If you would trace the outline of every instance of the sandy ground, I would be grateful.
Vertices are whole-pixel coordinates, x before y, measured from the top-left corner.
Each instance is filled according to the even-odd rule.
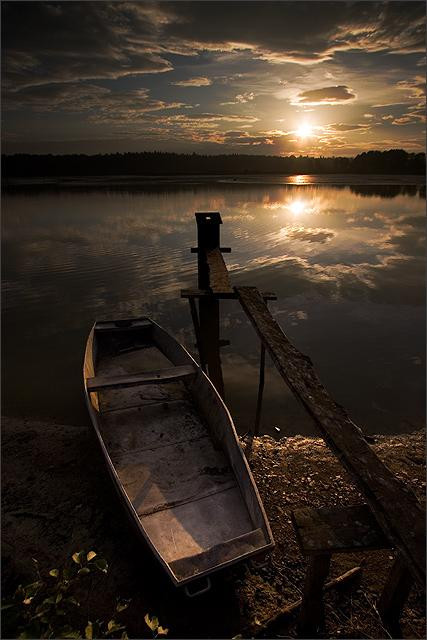
[[[266,568],[256,569],[251,565],[241,565],[216,575],[210,593],[192,600],[174,588],[145,547],[139,542],[125,517],[110,480],[93,433],[89,428],[57,425],[12,418],[2,418],[2,563],[3,597],[7,597],[19,583],[33,580],[31,557],[36,557],[44,569],[60,566],[74,551],[93,549],[110,561],[109,575],[92,588],[89,606],[97,618],[108,614],[115,595],[133,599],[124,619],[130,637],[152,637],[143,620],[145,612],[158,615],[162,625],[170,628],[169,638],[231,638],[241,633],[248,638],[257,629],[257,623],[300,596],[304,578],[305,562],[298,549],[290,518],[291,511],[302,506],[358,505],[362,499],[337,461],[320,439],[293,437],[275,441],[267,436],[254,440],[251,464],[276,540],[276,547]],[[387,638],[387,634],[380,624],[375,605],[393,558],[392,552],[386,550],[359,554],[334,555],[331,568],[332,577],[358,565],[363,567],[361,582],[349,589],[326,595],[326,638]],[[423,500],[425,492],[425,467],[424,434],[417,432],[409,435],[377,437],[373,447],[388,466]],[[424,595],[414,587],[403,614],[402,626],[404,638],[425,638]],[[295,619],[290,618],[269,637],[295,637]],[[12,636],[11,630],[3,628],[2,638]]]

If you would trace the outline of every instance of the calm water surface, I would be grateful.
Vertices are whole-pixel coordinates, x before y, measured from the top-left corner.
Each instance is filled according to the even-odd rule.
[[[383,180],[381,185],[344,184],[317,184],[312,178],[287,181],[245,177],[206,184],[164,183],[97,190],[86,188],[19,190],[3,195],[3,294],[3,412],[79,424],[88,422],[83,399],[81,368],[86,337],[95,319],[147,314],[168,329],[193,353],[195,343],[187,301],[180,299],[180,289],[196,286],[196,257],[188,251],[196,242],[195,211],[220,210],[223,219],[222,244],[233,248],[226,258],[234,284],[247,284],[278,293],[278,301],[270,303],[273,314],[296,346],[312,358],[320,377],[335,397],[368,433],[408,432],[424,424],[425,356],[425,222],[424,187],[391,185],[392,178]],[[227,401],[240,433],[253,425],[258,379],[259,342],[236,301],[221,302],[222,337],[232,343],[221,350]],[[311,422],[287,390],[272,365],[268,362],[263,413],[263,431],[277,436],[314,433]]]

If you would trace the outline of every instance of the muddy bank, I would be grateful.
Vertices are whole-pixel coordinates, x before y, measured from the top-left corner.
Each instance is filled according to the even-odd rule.
[[[127,521],[111,484],[94,436],[89,428],[58,425],[8,418],[2,418],[2,554],[3,598],[20,582],[32,579],[31,557],[35,557],[47,569],[59,565],[76,550],[92,548],[109,560],[110,570],[99,589],[92,589],[90,607],[97,607],[97,615],[107,614],[115,594],[133,599],[125,618],[130,637],[152,637],[142,619],[146,612],[155,613],[170,630],[169,637],[204,638],[231,638],[243,630],[246,636],[257,628],[257,622],[300,596],[306,563],[299,553],[290,519],[291,511],[302,506],[356,505],[362,499],[341,466],[320,439],[293,437],[275,441],[267,436],[254,440],[251,464],[276,539],[276,547],[269,564],[259,571],[250,566],[240,566],[221,573],[214,578],[211,592],[195,600],[189,600],[171,585],[147,550],[140,545]],[[374,605],[393,559],[390,550],[362,554],[335,555],[332,562],[331,577],[335,576],[361,563],[363,569],[362,580],[349,591],[326,595],[327,635],[333,638],[386,638]],[[373,447],[388,466],[423,500],[425,491],[425,468],[424,433],[417,432],[409,435],[376,437]],[[412,592],[402,618],[403,635],[408,638],[425,637],[424,597],[416,587]],[[294,637],[296,627],[292,619],[276,632],[283,636]]]

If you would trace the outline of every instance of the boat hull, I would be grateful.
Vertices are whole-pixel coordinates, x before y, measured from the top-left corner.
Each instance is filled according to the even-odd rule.
[[[94,323],[87,342],[84,365],[84,388],[89,413],[112,479],[129,516],[175,585],[180,586],[201,578],[232,564],[269,551],[274,545],[270,527],[251,473],[239,443],[230,414],[210,381],[187,351],[161,327],[147,318],[136,318],[131,320]]]

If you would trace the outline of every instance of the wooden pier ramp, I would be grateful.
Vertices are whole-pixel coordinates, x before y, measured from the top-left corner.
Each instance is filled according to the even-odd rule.
[[[423,511],[414,494],[404,486],[388,468],[384,465],[366,441],[361,430],[349,417],[345,409],[334,401],[319,379],[309,358],[293,346],[271,314],[256,287],[235,287],[238,298],[260,339],[265,346],[281,376],[313,419],[325,441],[355,481],[371,509],[379,525],[395,548],[400,551],[415,578],[423,583],[425,579],[425,525]]]
[[[335,402],[316,374],[313,364],[308,356],[300,352],[289,340],[267,307],[267,300],[277,299],[273,293],[262,293],[255,287],[248,286],[232,287],[228,271],[222,254],[232,249],[220,247],[219,225],[223,223],[218,212],[196,213],[199,246],[191,251],[198,254],[198,289],[181,290],[181,296],[189,299],[201,363],[222,396],[224,391],[219,351],[221,346],[228,343],[219,339],[219,300],[237,298],[261,341],[260,382],[255,426],[259,425],[264,377],[265,350],[269,353],[274,364],[285,382],[310,415],[327,444],[348,472],[361,492],[372,515],[371,535],[396,551],[396,559],[378,605],[383,620],[394,633],[398,633],[398,619],[413,579],[425,586],[425,522],[423,510],[415,495],[384,465],[367,442],[362,431],[350,418],[344,408]],[[306,601],[302,603],[301,622],[312,619],[311,633],[315,634],[319,630],[313,608],[313,593],[321,593],[329,564],[325,556],[332,552],[327,543],[313,559],[308,570],[305,589]],[[335,517],[335,522],[354,529],[346,534],[349,539],[357,537],[357,523],[353,526],[342,509]],[[361,543],[361,550],[372,548]],[[196,299],[200,305],[198,315],[195,303]],[[317,515],[306,514],[315,521]],[[317,529],[313,525],[313,536]]]

